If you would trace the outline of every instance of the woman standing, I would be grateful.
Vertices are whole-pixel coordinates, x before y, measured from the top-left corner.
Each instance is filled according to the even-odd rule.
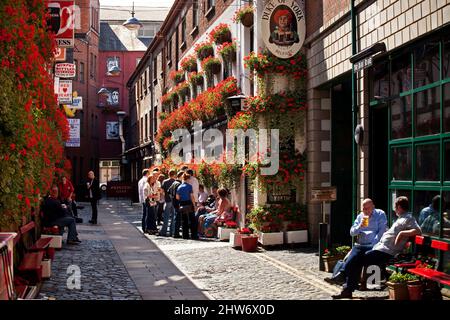
[[[144,222],[145,230],[142,231],[145,233],[151,234],[155,234],[158,232],[156,224],[156,207],[158,203],[160,195],[159,188],[157,181],[157,175],[154,173],[150,174],[144,187],[144,193],[145,203],[147,207],[146,214],[144,218]]]

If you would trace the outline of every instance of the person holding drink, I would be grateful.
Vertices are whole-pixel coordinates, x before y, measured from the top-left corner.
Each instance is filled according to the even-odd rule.
[[[324,279],[328,282],[337,283],[339,280],[343,281],[348,276],[349,270],[354,270],[353,266],[359,262],[367,251],[371,250],[374,245],[379,241],[384,233],[387,229],[387,220],[385,212],[380,209],[376,209],[372,200],[368,198],[362,201],[362,212],[358,214],[350,230],[350,234],[352,237],[356,237],[356,242],[353,247],[344,263],[339,270],[335,270],[333,278],[329,279]],[[364,281],[361,287],[365,287]]]

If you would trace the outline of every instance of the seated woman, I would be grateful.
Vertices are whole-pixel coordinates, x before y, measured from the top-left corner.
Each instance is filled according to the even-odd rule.
[[[233,219],[233,212],[231,202],[227,199],[228,191],[222,188],[218,190],[218,192],[220,198],[218,202],[218,207],[217,211],[206,214],[199,217],[200,232],[203,236],[208,237],[212,237],[216,236],[218,224],[223,222],[228,221]]]

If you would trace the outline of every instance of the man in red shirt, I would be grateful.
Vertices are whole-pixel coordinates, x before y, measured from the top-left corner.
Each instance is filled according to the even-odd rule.
[[[72,212],[71,207],[72,209],[72,197],[74,192],[74,188],[73,185],[67,177],[63,175],[61,178],[61,181],[58,186],[60,196],[59,196],[61,203],[63,203],[67,205],[68,209]]]

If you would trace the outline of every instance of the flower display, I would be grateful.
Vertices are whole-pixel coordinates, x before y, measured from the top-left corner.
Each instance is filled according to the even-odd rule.
[[[192,72],[197,71],[197,59],[196,55],[190,55],[181,60],[180,65],[183,70],[187,72]]]
[[[0,107],[0,230],[17,230],[24,216],[28,221],[33,208],[39,207],[39,196],[48,191],[55,177],[70,170],[70,161],[63,158],[64,142],[68,138],[69,128],[64,112],[59,106],[55,97],[53,80],[50,72],[56,44],[53,33],[47,31],[46,12],[46,1],[7,0],[0,2],[0,61],[1,66],[0,79],[1,84]]]
[[[182,70],[172,70],[169,75],[170,79],[176,83],[178,84],[179,83],[184,81],[184,71]]]
[[[231,41],[231,32],[228,25],[224,23],[220,23],[222,24],[218,24],[211,32],[210,31],[209,38],[211,42],[215,42],[217,44],[224,44],[222,43]]]
[[[217,47],[217,51],[222,57],[224,61],[234,61],[236,58],[236,43],[234,42],[225,42]]]
[[[256,129],[257,127],[257,122],[254,114],[250,112],[237,112],[235,116],[228,121],[228,129],[241,129],[246,130],[251,128]]]
[[[225,221],[224,224],[225,227],[228,228],[237,228],[237,223],[234,221]]]
[[[270,113],[277,112],[286,113],[291,112],[306,111],[306,94],[303,90],[299,90],[294,92],[282,92],[265,97],[259,96],[249,97],[244,100],[244,104],[248,112],[261,113]]]
[[[190,84],[194,86],[201,85],[203,84],[204,80],[204,73],[202,72],[196,73],[198,72],[192,72],[188,74],[188,80]]]
[[[277,232],[281,231],[283,222],[288,222],[287,227],[287,231],[296,230],[305,230],[307,227],[307,221],[306,206],[296,203],[283,203],[281,204],[270,204],[262,206],[257,206],[253,208],[247,216],[252,226],[256,229],[262,232]]]
[[[216,58],[209,56],[211,57],[208,57],[202,61],[202,67],[207,77],[211,77],[213,75],[211,74],[216,74],[220,72],[221,64],[220,60]]]
[[[253,234],[253,230],[251,228],[245,227],[243,228],[241,228],[237,229],[237,233],[243,235],[249,235]]]
[[[194,48],[195,52],[196,52],[199,59],[202,60],[210,56],[214,56],[214,51],[213,44],[210,42],[205,42],[197,44],[196,44]]]
[[[245,67],[249,69],[253,72],[254,71],[261,77],[268,73],[275,73],[292,76],[295,79],[301,79],[306,77],[307,73],[306,58],[303,53],[299,52],[293,57],[289,59],[281,59],[269,53],[265,54],[261,53],[257,54],[253,52],[248,56],[244,57]]]
[[[173,91],[177,93],[179,98],[179,102],[180,100],[183,104],[187,95],[188,96],[190,93],[190,87],[189,83],[190,82],[184,81],[180,83],[174,88],[173,87]]]
[[[250,27],[253,22],[253,20],[252,18],[248,23],[245,21],[250,15],[253,18],[254,10],[254,9],[253,5],[246,5],[239,8],[239,9],[235,11],[235,13],[233,17],[233,22],[237,23],[242,22],[246,27]]]
[[[176,110],[172,112],[169,116],[160,123],[156,139],[160,145],[161,145],[165,138],[171,136],[172,131],[179,128],[190,128],[193,121],[197,120],[204,121],[208,121],[225,114],[224,107],[227,98],[238,93],[236,78],[230,77],[217,84],[214,88],[210,88],[200,94],[194,99],[186,103]]]

